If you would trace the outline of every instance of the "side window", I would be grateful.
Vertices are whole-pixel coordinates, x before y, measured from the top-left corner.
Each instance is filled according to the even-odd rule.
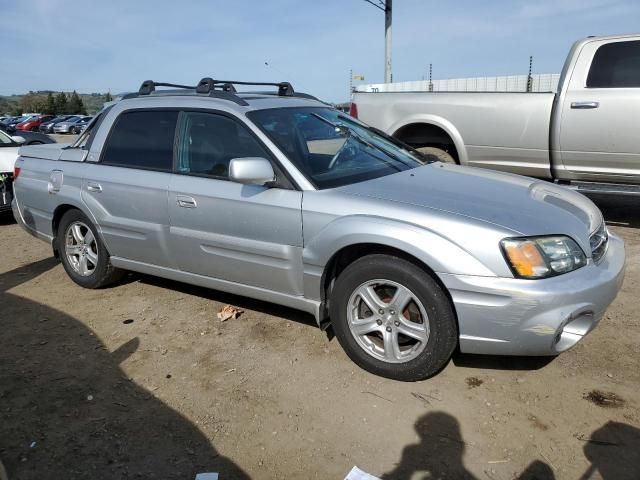
[[[177,173],[205,175],[227,179],[230,160],[234,158],[249,157],[260,157],[269,158],[269,154],[241,123],[225,116],[211,113],[195,112],[182,112],[179,124],[179,134],[180,142],[177,153]]]
[[[587,79],[587,88],[619,88],[640,87],[640,41],[628,41],[626,42],[618,42],[606,44],[598,48],[594,56]]]
[[[174,137],[178,114],[176,111],[149,110],[151,111],[126,111],[117,118],[104,146],[101,163],[118,166],[166,171],[172,171]]]

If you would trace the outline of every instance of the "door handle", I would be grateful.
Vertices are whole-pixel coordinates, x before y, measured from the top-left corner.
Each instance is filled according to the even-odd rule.
[[[176,197],[176,202],[179,207],[188,208],[196,208],[197,204],[194,198],[186,196],[178,195]]]
[[[582,102],[572,102],[571,104],[571,108],[574,109],[594,109],[599,107],[599,102],[580,101]]]
[[[102,186],[98,183],[90,181],[88,182],[87,183],[87,190],[91,192],[101,192],[102,190]]]

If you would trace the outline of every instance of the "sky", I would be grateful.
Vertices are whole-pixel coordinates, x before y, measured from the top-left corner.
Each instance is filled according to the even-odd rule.
[[[349,71],[366,76],[364,84],[384,81],[384,13],[363,0],[189,0],[177,1],[117,0],[0,0],[0,95],[47,89],[85,92],[113,92],[136,91],[144,79],[195,85],[201,77],[257,81],[290,81],[295,88],[334,103],[349,100]],[[395,0],[393,7],[393,81],[419,80],[428,75],[428,64],[433,63],[433,79],[520,74],[528,72],[529,55],[533,55],[533,73],[559,73],[572,42],[584,36],[639,32],[640,0]]]

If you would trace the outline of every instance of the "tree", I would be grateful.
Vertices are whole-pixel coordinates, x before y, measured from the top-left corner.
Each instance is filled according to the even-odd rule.
[[[113,101],[113,98],[110,92],[107,92],[106,96],[105,94],[105,103]]]
[[[55,97],[56,113],[59,114],[65,114],[69,113],[69,108],[66,94],[63,92],[59,92]]]
[[[50,91],[47,96],[46,105],[44,109],[44,113],[48,114],[53,115],[57,114],[57,106],[53,95]]]
[[[69,101],[68,107],[69,113],[76,114],[81,114],[86,115],[86,110],[83,103],[81,99],[75,90],[71,94]]]
[[[43,111],[46,107],[46,100],[43,95],[39,95],[31,91],[30,93],[22,97],[21,102],[21,107],[22,111],[31,112],[39,112]]]

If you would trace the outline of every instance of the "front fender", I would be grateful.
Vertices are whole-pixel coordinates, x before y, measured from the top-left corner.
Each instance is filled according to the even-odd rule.
[[[443,273],[485,276],[495,276],[495,273],[474,257],[461,246],[433,231],[418,226],[384,218],[360,215],[338,218],[330,223],[309,241],[303,249],[305,296],[318,301],[321,297],[321,283],[324,270],[334,256],[345,247],[361,244],[375,244],[400,250],[424,263],[436,273]]]

